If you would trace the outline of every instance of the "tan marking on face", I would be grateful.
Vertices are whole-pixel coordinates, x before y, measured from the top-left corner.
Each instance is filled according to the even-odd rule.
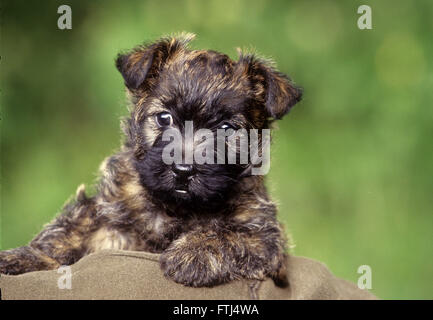
[[[151,146],[155,143],[156,139],[160,133],[158,126],[156,124],[154,119],[150,119],[145,122],[143,129],[144,134],[146,143],[150,146]]]
[[[147,116],[153,115],[166,110],[162,102],[160,101],[162,100],[160,96],[159,98],[152,98],[146,103],[145,107],[143,106],[145,109],[145,112]]]
[[[144,135],[146,143],[151,147],[160,133],[159,127],[156,122],[155,115],[166,110],[160,100],[155,98],[149,102],[146,106],[146,117],[144,121],[143,130]]]

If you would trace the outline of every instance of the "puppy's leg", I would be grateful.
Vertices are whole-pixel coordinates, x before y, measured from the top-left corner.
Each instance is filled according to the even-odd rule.
[[[43,231],[32,240],[28,246],[0,252],[0,273],[13,275],[38,270],[47,270],[54,269],[62,265],[69,265],[80,259],[86,253],[86,238],[91,229],[94,228],[95,220],[93,217],[95,211],[93,201],[94,200],[85,198],[84,193],[78,195],[77,201],[67,205],[63,210],[62,214],[51,223],[46,226]]]
[[[286,261],[285,242],[280,229],[276,221],[266,222],[259,224],[233,226],[233,224],[221,222],[209,222],[205,225],[197,226],[196,229],[184,234],[170,245],[161,255],[160,263],[165,275],[177,282],[186,285],[196,287],[216,285],[236,279],[245,278],[250,279],[263,280],[268,276],[274,279],[277,284],[284,287],[287,283],[284,271]]]
[[[0,273],[5,274],[13,275],[20,274],[33,271],[42,270],[46,270],[55,269],[61,265],[55,260],[48,256],[44,253],[30,246],[24,246],[18,248],[0,252]]]

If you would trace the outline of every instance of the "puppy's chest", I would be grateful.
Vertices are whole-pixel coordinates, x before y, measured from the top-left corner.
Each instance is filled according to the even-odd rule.
[[[127,250],[135,250],[136,244],[135,236],[130,233],[106,227],[102,227],[93,233],[90,237],[88,245],[88,249],[89,253],[108,249]]]
[[[162,252],[174,239],[179,232],[175,232],[178,228],[177,224],[165,215],[144,215],[130,220],[128,224],[120,226],[107,222],[101,224],[99,228],[90,235],[87,243],[88,253],[95,252],[108,249],[119,250],[148,251],[153,252]]]

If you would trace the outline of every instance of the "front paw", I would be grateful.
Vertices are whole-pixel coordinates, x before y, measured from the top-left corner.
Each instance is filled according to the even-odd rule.
[[[36,250],[27,246],[17,248],[0,252],[0,274],[16,275],[25,273],[33,271],[44,270],[56,269],[59,265],[56,261]]]
[[[16,275],[17,274],[23,273],[23,267],[20,262],[17,256],[18,255],[13,254],[11,250],[7,251],[4,251],[0,252],[0,274]]]
[[[25,268],[17,256],[10,251],[3,251],[1,252],[0,253],[0,274],[14,275],[23,273],[25,272]]]
[[[196,244],[178,241],[175,241],[167,250],[163,252],[160,258],[160,265],[166,277],[176,282],[187,286],[198,287],[210,287],[233,280],[235,277],[230,271],[230,265],[223,260],[223,252],[210,247],[203,243]]]

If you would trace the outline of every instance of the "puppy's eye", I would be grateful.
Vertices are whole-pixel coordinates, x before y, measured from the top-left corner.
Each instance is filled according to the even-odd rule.
[[[234,126],[229,123],[226,122],[224,123],[220,126],[219,127],[218,129],[222,129],[226,130],[231,129],[235,130]]]
[[[159,127],[167,127],[172,125],[173,124],[173,120],[172,115],[168,112],[162,112],[156,115],[156,121]]]
[[[233,125],[227,122],[225,122],[219,126],[218,129],[221,129],[225,131],[225,136],[226,138],[230,137],[234,135],[237,128]]]

